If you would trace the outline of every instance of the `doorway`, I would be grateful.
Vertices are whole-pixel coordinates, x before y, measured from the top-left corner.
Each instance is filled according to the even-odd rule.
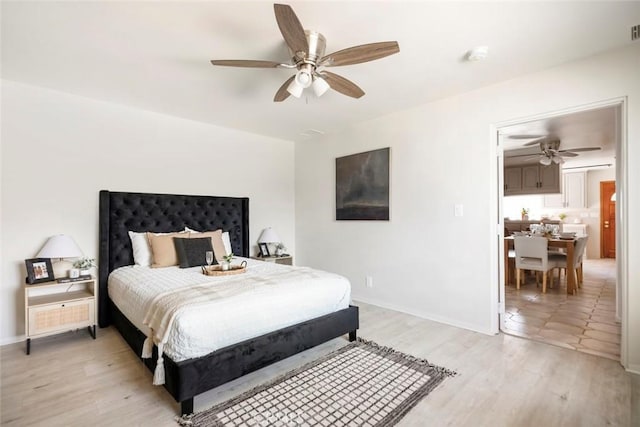
[[[518,208],[527,209],[530,218],[538,219],[549,214],[553,220],[562,214],[564,223],[584,225],[593,239],[588,259],[583,262],[583,284],[577,295],[566,295],[566,279],[559,281],[556,272],[554,288],[543,294],[536,284],[535,275],[531,276],[525,289],[516,290],[514,285],[506,284],[504,278],[509,276],[504,265],[503,248],[499,249],[500,256],[499,323],[502,332],[619,360],[624,363],[625,356],[621,350],[624,346],[620,321],[625,319],[618,309],[625,296],[618,275],[621,260],[616,260],[616,225],[623,226],[616,221],[616,197],[610,200],[615,191],[615,179],[624,177],[621,153],[627,152],[620,144],[624,143],[623,124],[624,99],[546,116],[542,116],[497,127],[498,154],[498,202],[500,246],[507,229],[507,218],[516,216],[506,205],[504,173],[508,165],[508,150],[518,150],[516,156],[544,165],[550,161],[560,165],[564,173],[581,173],[586,177],[591,171],[611,168],[610,179],[583,181],[589,188],[584,188],[581,197],[566,197],[563,181],[575,184],[574,180],[561,180],[561,194],[538,196],[539,204],[534,208],[524,204],[531,202],[523,197],[519,199]],[[580,127],[580,114],[590,115],[611,107],[615,118],[610,136],[613,146],[609,148],[610,158],[599,161],[582,156],[594,146],[581,137],[581,147],[568,144],[569,132],[562,134],[563,129]],[[557,138],[546,141],[560,141],[559,148],[550,142],[540,143],[540,151],[546,148],[557,153],[570,152],[571,158],[555,159],[554,153],[536,153],[528,147],[536,148],[535,135],[543,142],[546,135],[553,132]],[[612,181],[613,189],[605,196],[599,187],[601,181]],[[609,257],[603,258],[599,249],[610,235],[610,240],[606,245]],[[521,144],[514,148],[510,146],[509,132],[514,135],[512,139]],[[575,200],[584,200],[584,206],[569,206]],[[608,197],[607,203],[599,203],[602,197]],[[583,158],[582,162],[568,161]],[[591,125],[598,120],[590,120]]]

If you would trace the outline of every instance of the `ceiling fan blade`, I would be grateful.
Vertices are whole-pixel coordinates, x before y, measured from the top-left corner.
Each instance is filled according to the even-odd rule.
[[[294,80],[295,76],[296,75],[293,75],[283,83],[283,85],[279,88],[274,97],[274,102],[281,102],[288,98],[290,94],[287,90],[288,87],[290,83]]]
[[[531,141],[524,144],[525,147],[538,145],[543,141],[549,137],[547,136],[540,136],[542,137],[537,137],[537,138]]]
[[[582,147],[584,148],[579,148],[564,150],[559,150],[559,153],[572,152],[583,152],[592,151],[601,150],[601,147]]]
[[[331,88],[342,94],[355,98],[361,98],[365,93],[362,89],[352,82],[345,78],[333,73],[326,71],[319,73],[327,82]]]
[[[548,136],[546,135],[526,135],[519,134],[515,135],[508,135],[507,137],[510,139],[538,139]]]
[[[218,66],[246,67],[253,68],[278,68],[281,64],[277,62],[270,61],[254,60],[211,60],[211,64]]]
[[[295,54],[301,58],[307,55],[309,48],[304,29],[293,10],[289,5],[279,4],[274,4],[274,10],[277,22],[282,35],[286,43]],[[304,52],[302,56],[297,52]]]
[[[554,155],[562,157],[577,157],[578,155],[579,154],[568,151],[560,151],[555,153],[554,154]]]
[[[376,60],[399,52],[399,44],[395,41],[389,41],[385,42],[380,42],[356,46],[344,49],[325,56],[321,59],[320,64],[326,66],[339,66],[356,64]]]
[[[523,154],[510,156],[506,154],[508,152],[505,152],[505,159],[510,158],[528,157],[535,158],[540,156],[544,154],[543,153],[529,154]]]

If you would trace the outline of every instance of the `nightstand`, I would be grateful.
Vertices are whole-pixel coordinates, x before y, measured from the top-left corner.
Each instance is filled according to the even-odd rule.
[[[24,285],[25,299],[25,317],[26,353],[30,355],[31,339],[52,335],[80,328],[87,327],[91,336],[95,340],[96,298],[97,294],[96,279],[92,278],[63,283],[51,282],[29,285]]]
[[[293,264],[293,257],[291,256],[272,256],[268,257],[251,257],[251,259],[261,260],[262,261],[275,263],[277,264],[288,265],[292,266]]]

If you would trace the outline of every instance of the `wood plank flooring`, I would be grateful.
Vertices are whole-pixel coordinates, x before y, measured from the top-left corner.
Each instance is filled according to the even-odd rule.
[[[578,289],[577,295],[566,295],[566,277],[562,276],[560,286],[556,285],[543,294],[540,287],[536,287],[535,279],[527,274],[527,283],[518,290],[512,285],[505,288],[505,323],[504,332],[615,360],[620,360],[621,325],[615,319],[615,259],[596,259],[583,261],[584,279],[582,287]]]
[[[503,334],[488,336],[365,304],[358,304],[361,308],[361,336],[458,371],[458,376],[448,379],[422,401],[401,421],[400,426],[618,426],[640,426],[640,378],[627,373],[616,361]],[[174,419],[178,406],[163,388],[151,385],[151,375],[113,328],[99,329],[97,341],[91,340],[85,330],[32,341],[32,355],[25,356],[23,343],[0,347],[1,393],[0,421],[5,426],[176,426]],[[195,410],[202,410],[346,344],[346,339],[340,338],[229,383],[196,398]]]

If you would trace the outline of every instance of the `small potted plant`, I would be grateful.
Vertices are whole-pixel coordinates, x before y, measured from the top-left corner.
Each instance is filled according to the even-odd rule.
[[[283,256],[286,250],[286,247],[282,244],[284,243],[278,243],[276,246],[276,253],[275,251],[276,256]]]
[[[529,209],[527,208],[522,208],[521,211],[521,216],[523,221],[527,221],[529,218],[528,213],[529,215]]]
[[[96,267],[95,260],[94,258],[82,257],[74,262],[73,266],[78,269],[80,270],[80,275],[85,276],[89,275],[91,274],[90,269]]]
[[[561,222],[564,222],[564,219],[568,216],[564,213],[560,213],[558,216]]]
[[[234,254],[232,252],[228,254],[223,256],[223,260],[224,260],[221,264],[221,269],[224,271],[229,270],[231,266],[231,261],[233,260],[234,256]]]

